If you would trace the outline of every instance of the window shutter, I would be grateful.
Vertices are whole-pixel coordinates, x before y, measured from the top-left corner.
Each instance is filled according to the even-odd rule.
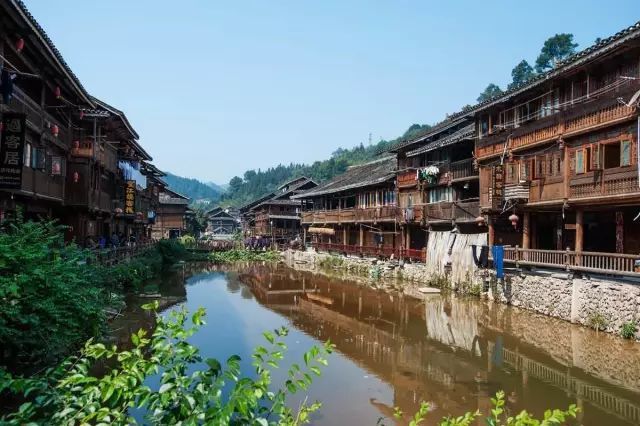
[[[531,160],[522,160],[520,163],[520,181],[521,181],[525,182],[530,180],[531,178]]]
[[[602,165],[601,146],[599,143],[593,143],[595,144],[591,144],[590,148],[591,158],[591,170],[598,170],[602,169]]]
[[[575,153],[575,165],[574,169],[576,174],[581,174],[585,173],[585,150],[583,149],[578,149]]]
[[[624,140],[620,142],[620,166],[627,166],[631,165],[631,142],[628,140]]]

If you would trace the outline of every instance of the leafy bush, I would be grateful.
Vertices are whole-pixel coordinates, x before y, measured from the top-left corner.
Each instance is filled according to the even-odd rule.
[[[273,262],[281,259],[281,255],[276,251],[255,251],[243,249],[232,249],[227,251],[211,252],[209,255],[209,260],[214,263],[223,263],[246,262]]]
[[[272,368],[277,368],[287,349],[283,339],[287,332],[285,328],[263,334],[268,345],[256,348],[253,354],[254,378],[242,376],[239,365],[240,358],[234,355],[227,360],[225,369],[217,359],[203,359],[198,349],[187,342],[204,322],[204,309],[199,309],[191,318],[192,326],[187,328],[187,311],[172,311],[167,319],[157,315],[157,326],[151,338],[142,330],[132,335],[133,350],[119,351],[99,343],[87,342],[80,356],[72,358],[38,378],[16,378],[0,370],[0,388],[26,399],[16,412],[4,416],[1,420],[9,425],[36,424],[105,424],[125,425],[138,423],[129,413],[130,408],[141,409],[148,424],[295,425],[309,423],[310,415],[321,408],[319,401],[308,405],[305,400],[295,413],[285,403],[289,395],[306,390],[327,363],[326,357],[335,347],[329,342],[305,352],[301,364],[293,364],[288,370],[288,378],[281,389],[272,389]],[[487,425],[535,426],[563,424],[577,415],[578,409],[574,404],[566,410],[546,410],[542,420],[537,420],[524,410],[514,417],[506,417],[504,394],[501,390],[491,400],[493,408],[484,420]],[[482,413],[466,413],[458,417],[446,417],[437,423],[442,426],[470,426],[480,420]],[[115,366],[101,378],[88,373],[94,362],[109,360]],[[409,421],[409,425],[415,426],[424,422],[431,408],[425,402]],[[144,383],[147,378],[160,372],[160,381],[153,389]],[[396,408],[394,417],[398,420],[406,420],[403,412]]]
[[[344,265],[345,261],[342,257],[338,256],[330,255],[329,256],[325,256],[321,258],[318,262],[318,266],[325,268],[336,268],[340,267]]]
[[[103,310],[108,302],[108,292],[94,283],[96,268],[85,263],[89,254],[75,245],[65,245],[61,227],[52,222],[39,223],[18,221],[7,225],[6,232],[0,233],[0,340],[3,349],[0,353],[0,364],[18,369],[27,364],[33,366],[53,361],[66,354],[69,347],[76,347],[89,338],[98,334],[104,321]]]
[[[184,245],[180,241],[171,239],[162,239],[157,244],[157,249],[162,257],[163,264],[173,264],[185,259],[189,256]]]
[[[179,240],[182,245],[187,248],[191,248],[195,247],[196,243],[196,239],[193,236],[189,235],[185,235],[179,238]]]
[[[631,339],[635,338],[635,335],[638,329],[637,323],[634,321],[631,321],[627,322],[622,325],[620,333],[623,338],[627,339]]]
[[[592,328],[597,331],[605,331],[608,324],[608,320],[600,312],[594,312],[589,315],[588,320],[588,325]]]

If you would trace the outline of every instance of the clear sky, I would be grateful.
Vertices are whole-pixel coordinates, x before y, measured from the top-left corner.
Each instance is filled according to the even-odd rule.
[[[434,123],[473,101],[490,81],[504,87],[510,80],[510,70],[523,58],[533,63],[545,39],[558,32],[571,32],[582,48],[640,20],[638,0],[438,1],[406,1],[294,0],[290,1],[126,0],[26,0],[27,6],[43,26],[87,89],[94,95],[123,110],[141,136],[141,141],[160,169],[221,184],[251,168],[267,168],[282,162],[308,162],[329,157],[336,148],[366,143],[370,132],[374,140],[396,138],[413,123]]]

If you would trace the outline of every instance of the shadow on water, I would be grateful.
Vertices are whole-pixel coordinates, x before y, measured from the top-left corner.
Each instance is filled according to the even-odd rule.
[[[290,328],[288,361],[298,360],[312,344],[329,339],[336,344],[336,351],[323,375],[311,387],[310,396],[323,402],[321,413],[313,424],[374,424],[380,416],[391,417],[396,406],[408,413],[415,411],[423,400],[431,403],[433,410],[430,419],[479,409],[486,413],[489,409],[489,399],[498,389],[506,392],[508,410],[514,414],[525,408],[540,416],[546,408],[565,407],[574,402],[581,406],[580,422],[586,425],[614,424],[629,425],[640,423],[640,345],[525,311],[495,304],[436,295],[423,300],[374,290],[343,279],[293,270],[283,265],[250,264],[231,267],[192,264],[165,276],[158,289],[170,308],[174,303],[183,303],[191,310],[203,305],[207,309],[208,324],[192,339],[206,355],[224,359],[235,352],[242,357],[246,371],[250,371],[251,348],[263,343],[260,332],[285,325]],[[153,327],[153,319],[133,304],[120,320],[123,324],[117,334]]]

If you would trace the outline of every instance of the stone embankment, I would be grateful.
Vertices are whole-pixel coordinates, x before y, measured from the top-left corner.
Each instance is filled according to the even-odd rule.
[[[302,251],[287,250],[283,255],[286,263],[295,268],[315,271],[334,270],[358,279],[375,278],[390,283],[386,288],[399,289],[410,295],[419,296],[426,286],[451,289],[460,294],[472,294],[488,301],[499,302],[610,333],[619,334],[623,324],[633,321],[640,322],[640,284],[616,279],[584,276],[579,277],[572,274],[547,271],[528,271],[508,270],[504,280],[496,279],[493,271],[474,269],[453,275],[466,277],[463,281],[453,282],[449,279],[450,274],[438,266],[394,261],[381,261],[369,258],[342,256],[316,252],[312,250]],[[640,339],[640,332],[636,332],[636,339]]]

